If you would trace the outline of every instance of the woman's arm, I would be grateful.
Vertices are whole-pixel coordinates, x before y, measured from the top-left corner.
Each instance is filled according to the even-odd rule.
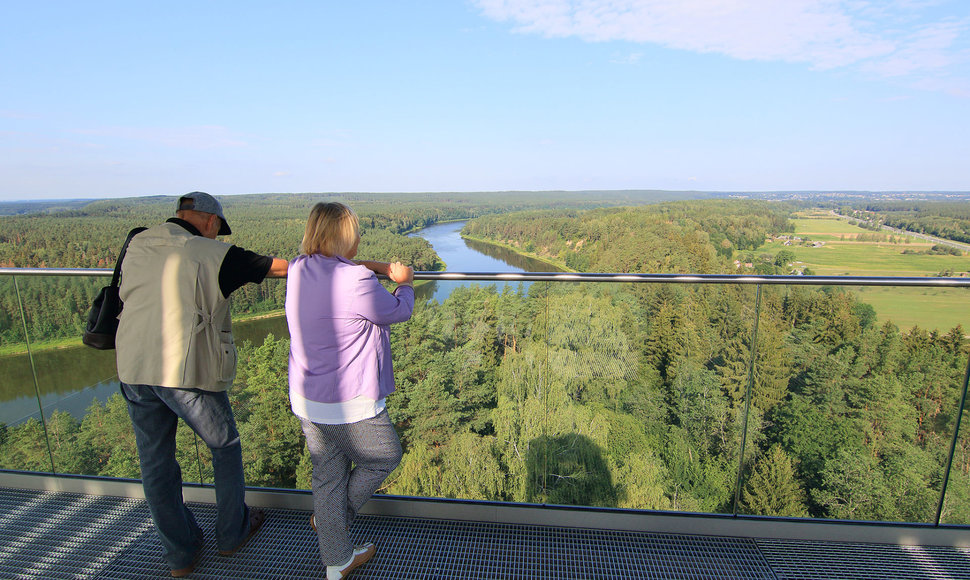
[[[413,312],[414,302],[414,293],[411,284],[413,280],[413,269],[398,263],[388,265],[389,277],[399,285],[392,294],[385,289],[373,274],[368,275],[358,281],[358,286],[354,303],[354,309],[357,314],[375,324],[389,324],[408,320]]]
[[[373,272],[380,275],[388,275],[388,271],[390,264],[385,262],[380,262],[365,260],[353,260],[354,263],[364,266]]]

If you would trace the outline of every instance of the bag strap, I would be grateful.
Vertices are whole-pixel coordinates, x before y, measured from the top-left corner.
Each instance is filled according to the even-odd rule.
[[[128,246],[133,237],[139,233],[147,229],[146,227],[136,227],[129,232],[123,245],[115,266],[111,282],[111,286],[118,286],[120,282],[121,268],[124,257],[125,257]]]

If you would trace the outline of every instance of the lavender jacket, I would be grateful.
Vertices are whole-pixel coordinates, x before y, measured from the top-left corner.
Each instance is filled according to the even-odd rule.
[[[399,286],[392,295],[382,286],[373,272],[339,256],[332,258],[315,254],[299,256],[289,263],[286,286],[285,309],[291,342],[289,361],[289,387],[292,406],[295,396],[308,402],[331,403],[345,402],[359,395],[378,401],[395,390],[389,336],[389,324],[410,319],[414,304],[414,294],[411,286]]]

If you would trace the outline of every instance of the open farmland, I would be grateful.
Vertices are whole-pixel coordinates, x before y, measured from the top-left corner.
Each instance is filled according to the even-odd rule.
[[[922,254],[934,245],[914,238],[870,231],[851,224],[846,219],[833,216],[812,216],[793,219],[795,230],[792,235],[802,239],[785,246],[783,241],[772,241],[759,248],[756,253],[776,253],[784,249],[793,252],[796,258],[793,268],[799,270],[806,268],[815,275],[848,276],[933,277],[947,271],[956,276],[966,275],[970,269],[970,256],[930,255]],[[970,331],[970,290],[951,288],[941,289],[929,288],[862,287],[857,289],[862,299],[874,307],[879,321],[891,320],[904,330],[916,326],[946,331],[958,324]],[[888,241],[860,241],[874,238],[881,238]]]

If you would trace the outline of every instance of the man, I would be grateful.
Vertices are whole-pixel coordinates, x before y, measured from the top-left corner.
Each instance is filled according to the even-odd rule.
[[[118,375],[135,432],[145,495],[163,547],[163,556],[175,578],[192,573],[203,550],[203,534],[191,511],[184,505],[181,489],[181,471],[175,455],[176,422],[180,416],[211,449],[217,509],[216,536],[219,555],[229,556],[241,548],[266,520],[263,511],[244,504],[245,490],[240,440],[227,394],[236,373],[236,352],[232,337],[229,304],[230,293],[247,283],[260,283],[266,276],[285,277],[287,261],[254,253],[214,239],[232,233],[219,202],[206,192],[192,192],[179,198],[176,216],[133,237],[123,263],[120,296],[124,303],[116,339]]]

